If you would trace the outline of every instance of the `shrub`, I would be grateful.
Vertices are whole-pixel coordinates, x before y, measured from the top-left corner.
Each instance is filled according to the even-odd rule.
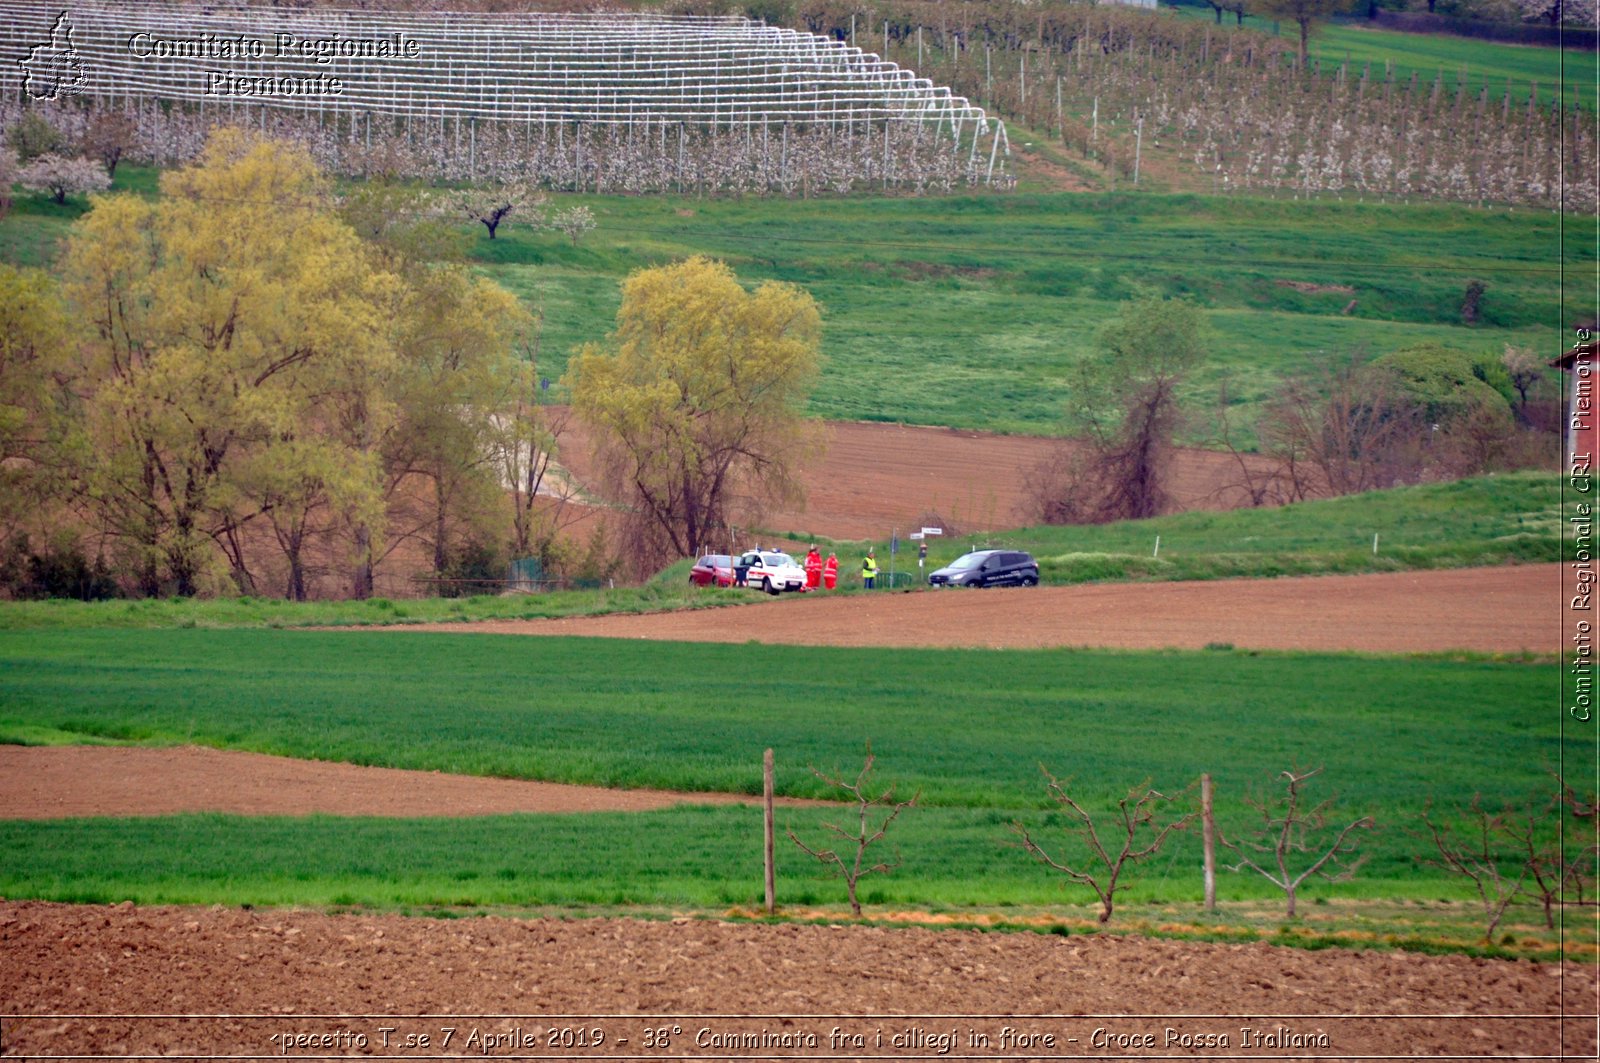
[[[15,153],[21,163],[26,164],[41,156],[57,153],[65,147],[67,139],[64,135],[39,114],[29,113],[13,124],[6,134],[6,143]]]
[[[51,544],[40,551],[33,550],[28,535],[22,534],[11,539],[0,553],[0,589],[12,598],[21,600],[72,599],[84,601],[108,600],[120,596],[120,590],[103,557],[98,557],[91,563],[76,543]]]

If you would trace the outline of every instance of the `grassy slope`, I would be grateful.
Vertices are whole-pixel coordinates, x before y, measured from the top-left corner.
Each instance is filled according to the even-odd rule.
[[[1549,103],[1562,91],[1570,101],[1571,86],[1579,86],[1591,106],[1594,100],[1597,51],[1511,44],[1440,34],[1416,34],[1372,28],[1355,19],[1315,26],[1309,40],[1310,56],[1327,72],[1348,61],[1357,77],[1363,65],[1370,63],[1375,76],[1382,76],[1387,62],[1397,81],[1408,82],[1414,73],[1424,85],[1441,75],[1452,90],[1459,80],[1476,87],[1488,82],[1492,97],[1497,100],[1509,82],[1515,99],[1525,100],[1530,89],[1537,84],[1540,102]],[[1215,21],[1211,7],[1187,5],[1170,9],[1183,17]],[[1271,34],[1274,20],[1266,15],[1247,20],[1245,28]],[[1286,18],[1279,23],[1279,34],[1293,42],[1299,29]],[[1231,29],[1235,24],[1232,15],[1226,15],[1223,23]]]
[[[1141,521],[1126,521],[1096,526],[1039,526],[979,537],[930,539],[929,563],[942,565],[970,548],[997,545],[1029,550],[1040,560],[1043,580],[1054,584],[1125,578],[1196,579],[1456,567],[1509,562],[1556,561],[1561,558],[1561,481],[1548,473],[1518,473],[1384,491],[1270,508],[1221,512],[1197,511]],[[1161,541],[1159,557],[1153,557],[1157,535]],[[1378,553],[1373,552],[1373,534],[1378,536]]]
[[[1425,85],[1442,73],[1446,85],[1453,87],[1459,80],[1476,87],[1488,82],[1492,98],[1498,99],[1508,82],[1513,86],[1513,99],[1525,99],[1528,91],[1537,84],[1540,102],[1549,103],[1560,91],[1570,101],[1572,85],[1581,88],[1587,106],[1592,108],[1595,98],[1597,51],[1505,44],[1454,36],[1411,34],[1371,29],[1351,23],[1322,26],[1312,34],[1311,54],[1326,66],[1349,61],[1355,69],[1368,62],[1380,72],[1385,61],[1393,65],[1396,79],[1408,81],[1414,72]]]
[[[479,238],[474,249],[486,272],[546,313],[541,373],[557,380],[574,345],[602,338],[615,317],[619,281],[630,271],[700,252],[727,259],[747,281],[777,279],[805,285],[825,308],[827,365],[810,407],[816,416],[1052,432],[1065,397],[1064,370],[1091,347],[1094,331],[1139,284],[1191,295],[1209,310],[1213,356],[1189,387],[1190,401],[1209,406],[1225,379],[1242,421],[1284,373],[1307,367],[1331,352],[1362,346],[1380,352],[1426,340],[1497,352],[1505,342],[1548,348],[1559,339],[1562,219],[1550,215],[1464,208],[1149,195],[1015,195],[912,199],[698,201],[674,197],[582,197],[595,211],[601,227],[575,249],[563,236],[511,228],[497,241]],[[49,263],[77,207],[59,208],[26,195],[0,227],[0,257],[31,264]],[[1485,324],[1469,330],[1456,323],[1461,291],[1472,278],[1486,282]],[[1593,269],[1595,245],[1566,220],[1566,266],[1573,275]],[[124,166],[118,184],[149,191],[154,174]],[[1352,291],[1298,292],[1280,280],[1349,287]],[[1340,313],[1353,297],[1355,314]]]
[[[825,308],[827,365],[810,407],[819,416],[1039,432],[1052,431],[1066,396],[1063,374],[1093,343],[1094,332],[1140,284],[1193,297],[1209,310],[1213,356],[1188,389],[1191,402],[1210,404],[1223,380],[1246,415],[1286,371],[1303,370],[1331,352],[1361,347],[1380,352],[1427,340],[1497,352],[1505,342],[1549,347],[1560,319],[1558,218],[1502,211],[1164,196],[1023,195],[788,203],[587,197],[602,227],[576,250],[548,235],[519,232],[478,248],[492,276],[547,313],[543,360],[552,379],[563,370],[568,349],[608,329],[617,305],[616,282],[630,270],[698,252],[729,260],[746,280],[777,279],[805,286]],[[1485,325],[1468,330],[1456,323],[1462,289],[1470,279],[1483,279],[1491,291]],[[1593,257],[1591,246],[1569,238],[1567,252],[1574,272]],[[1306,282],[1352,289],[1302,293],[1278,282]],[[1340,312],[1354,298],[1355,314]]]
[[[780,792],[822,795],[806,764],[846,770],[871,740],[883,778],[930,805],[900,836],[909,864],[885,889],[888,901],[1044,904],[1049,880],[1003,851],[1007,823],[1019,815],[1047,828],[1037,767],[1041,761],[1098,806],[1143,777],[1175,790],[1204,770],[1217,776],[1223,823],[1240,823],[1243,788],[1292,763],[1324,765],[1344,807],[1373,813],[1383,825],[1359,891],[1406,896],[1453,890],[1411,860],[1418,846],[1403,828],[1430,792],[1449,805],[1477,790],[1514,797],[1534,787],[1563,753],[1546,713],[1555,666],[1275,654],[805,650],[750,653],[746,647],[470,636],[265,632],[90,632],[0,635],[0,736],[46,741],[92,737],[159,743],[186,741],[364,763],[637,786],[754,791],[762,748],[778,750]],[[289,823],[203,816],[138,823],[0,824],[9,859],[0,894],[88,898],[96,890],[139,890],[142,898],[334,902],[339,894],[370,903],[510,902],[595,903],[617,898],[714,904],[745,898],[750,812],[727,809],[646,816],[512,817],[457,826],[476,840],[449,852],[450,826],[314,819],[299,836]],[[1192,890],[1194,854],[1187,840],[1145,877],[1166,880],[1148,890]],[[803,828],[825,816],[811,811],[785,814]],[[326,863],[293,852],[297,836],[305,853],[344,853]]]

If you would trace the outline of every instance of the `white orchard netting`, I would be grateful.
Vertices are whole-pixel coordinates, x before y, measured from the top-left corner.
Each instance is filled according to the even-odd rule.
[[[522,176],[561,188],[636,191],[656,189],[819,191],[870,185],[939,190],[982,183],[1009,184],[1005,126],[947,89],[848,44],[741,18],[619,14],[531,14],[425,13],[75,2],[0,1],[0,70],[7,71],[0,120],[9,121],[30,106],[69,129],[97,110],[120,110],[137,122],[140,155],[158,163],[182,160],[197,150],[211,124],[245,124],[306,143],[325,164],[347,172],[364,172],[378,151],[391,171],[457,179]]]

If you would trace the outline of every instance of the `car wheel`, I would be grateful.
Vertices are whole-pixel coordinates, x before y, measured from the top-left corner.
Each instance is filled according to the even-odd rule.
[[[763,578],[763,588],[767,594],[774,596],[780,595],[780,591],[772,582],[769,578]]]
[[[1031,575],[1027,575],[1022,578],[1021,582],[1022,586],[1029,587],[1037,585],[1039,581],[1037,577]]]

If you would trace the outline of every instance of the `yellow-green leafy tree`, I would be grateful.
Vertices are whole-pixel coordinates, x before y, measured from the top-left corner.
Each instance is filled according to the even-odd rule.
[[[399,279],[379,266],[336,212],[327,182],[304,151],[233,130],[215,132],[195,164],[162,177],[160,197],[152,202],[128,195],[99,198],[73,231],[62,268],[80,332],[74,384],[82,405],[85,492],[106,528],[128,547],[145,592],[196,593],[220,559],[241,589],[256,589],[243,527],[263,515],[293,536],[294,513],[327,507],[381,537],[377,447],[394,413],[385,390],[394,365],[393,323],[401,295]]]
[[[796,468],[812,444],[802,410],[820,366],[820,312],[808,293],[792,285],[769,281],[748,292],[725,264],[697,256],[678,264],[635,272],[624,282],[616,329],[603,345],[586,345],[573,360],[567,376],[575,412],[595,429],[607,486],[629,513],[631,561],[645,571],[672,557],[687,557],[708,546],[727,542],[735,509],[751,509],[764,501],[799,497]]]
[[[391,387],[397,418],[383,440],[384,493],[390,516],[389,533],[381,549],[371,550],[365,566],[370,573],[403,543],[419,543],[431,552],[435,573],[450,574],[467,554],[499,553],[511,534],[501,446],[508,435],[527,435],[522,398],[531,369],[518,352],[534,319],[508,291],[474,274],[464,263],[468,241],[457,228],[441,222],[438,203],[421,190],[391,181],[373,179],[352,190],[342,200],[342,214],[389,270],[403,278],[405,294],[397,316],[395,371]]]
[[[426,481],[427,495],[414,519],[416,536],[431,549],[435,572],[449,572],[469,543],[501,548],[509,520],[496,447],[507,418],[516,417],[512,404],[525,368],[513,353],[531,318],[510,292],[455,265],[436,265],[411,271],[398,342],[399,358],[396,394],[399,419],[386,450],[391,475],[419,477]]]
[[[45,273],[0,264],[0,538],[14,532],[17,522],[29,514],[59,472],[59,384],[65,368],[67,325],[53,282]]]

